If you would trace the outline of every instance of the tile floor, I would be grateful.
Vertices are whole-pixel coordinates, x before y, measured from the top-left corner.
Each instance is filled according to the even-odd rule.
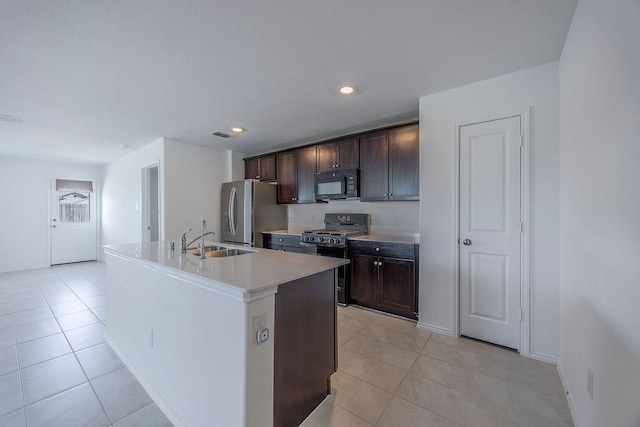
[[[419,329],[413,323],[350,306],[338,309],[339,369],[332,377],[333,392],[303,423],[302,427],[429,426],[541,426],[548,427],[573,425],[560,380],[555,366],[521,357],[515,352],[467,339],[456,339]]]
[[[339,370],[332,378],[333,393],[303,422],[303,427],[394,426],[571,426],[572,422],[557,372],[554,366],[524,358],[500,348],[465,339],[455,339],[418,329],[414,323],[353,307],[338,309]],[[172,426],[136,380],[103,340],[104,323],[106,319],[105,272],[103,263],[82,263],[43,269],[0,274],[0,426],[114,426]]]
[[[0,273],[0,427],[25,426],[82,426],[101,427],[146,426],[153,427],[172,426],[148,395],[104,341],[103,334],[106,317],[105,278],[104,264],[94,262],[9,273]]]

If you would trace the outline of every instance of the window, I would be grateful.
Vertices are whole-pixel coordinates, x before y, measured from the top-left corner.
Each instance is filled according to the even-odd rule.
[[[59,218],[59,222],[90,222],[90,202],[91,204],[90,192],[78,191],[58,191]]]

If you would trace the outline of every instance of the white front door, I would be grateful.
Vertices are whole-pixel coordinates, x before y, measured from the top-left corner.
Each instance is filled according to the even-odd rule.
[[[97,260],[96,212],[96,193],[82,185],[78,185],[78,189],[73,189],[73,182],[79,182],[90,183],[90,181],[76,181],[51,179],[51,216],[50,220],[51,234],[51,265],[84,261]]]
[[[501,119],[459,127],[460,151],[460,210],[459,225],[460,330],[460,334],[516,349],[520,348],[521,254],[521,129],[520,117]]]

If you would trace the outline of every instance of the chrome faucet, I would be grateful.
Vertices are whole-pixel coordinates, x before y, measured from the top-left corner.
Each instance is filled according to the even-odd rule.
[[[202,230],[201,241],[199,249],[201,259],[205,259],[206,258],[205,253],[205,239],[204,241],[205,234],[206,222],[203,218],[202,225]]]
[[[186,241],[186,234],[193,230],[191,228],[184,233],[183,233],[180,239],[180,243],[179,252],[182,253],[186,253],[187,246]]]
[[[186,253],[188,248],[194,243],[198,240],[202,240],[198,245],[198,249],[200,253],[200,258],[205,260],[205,242],[204,237],[208,235],[216,235],[215,231],[205,232],[206,225],[206,221],[204,219],[202,222],[202,234],[194,239],[188,243],[186,241],[186,234],[192,230],[191,228],[181,236],[180,243],[180,253]]]

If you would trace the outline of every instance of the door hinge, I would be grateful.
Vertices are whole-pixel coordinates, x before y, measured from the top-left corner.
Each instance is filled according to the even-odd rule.
[[[519,320],[522,321],[523,319],[523,311],[521,308],[519,311]]]
[[[522,222],[520,222],[520,233],[523,234],[524,232],[524,223]]]

